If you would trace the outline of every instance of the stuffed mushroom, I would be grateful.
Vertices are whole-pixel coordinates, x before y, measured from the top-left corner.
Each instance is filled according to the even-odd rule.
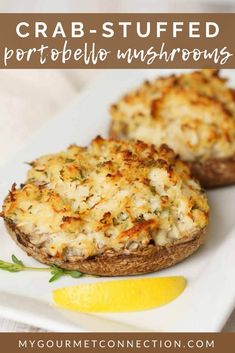
[[[218,70],[202,70],[184,74],[157,78],[151,82],[146,81],[135,90],[127,94],[111,107],[112,122],[110,132],[110,137],[129,140],[142,140],[148,143],[152,143],[158,146],[165,143],[173,149],[180,157],[189,164],[195,177],[201,182],[202,186],[207,188],[231,184],[235,183],[235,94],[233,89],[228,87],[225,79],[220,77]]]
[[[162,144],[159,148],[142,142],[122,142],[114,140],[106,140],[98,137],[87,147],[80,147],[73,145],[63,152],[44,156],[33,161],[25,182],[19,188],[14,184],[4,202],[1,215],[11,235],[18,245],[30,255],[44,264],[54,264],[62,268],[78,270],[84,273],[106,276],[133,275],[151,272],[173,265],[191,255],[204,241],[208,220],[209,208],[205,194],[197,181],[192,178],[188,166],[180,160],[168,146]]]

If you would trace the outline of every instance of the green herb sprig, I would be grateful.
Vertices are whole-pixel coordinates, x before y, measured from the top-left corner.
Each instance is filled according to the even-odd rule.
[[[65,275],[68,275],[74,278],[78,278],[84,275],[81,272],[73,270],[66,270],[59,267],[55,265],[53,265],[49,267],[44,268],[34,267],[25,266],[23,262],[20,260],[14,255],[12,255],[11,260],[12,258],[12,262],[7,262],[0,260],[0,269],[10,272],[14,272],[27,271],[27,270],[32,271],[50,271],[50,272],[52,276],[49,280],[50,283],[56,280]]]

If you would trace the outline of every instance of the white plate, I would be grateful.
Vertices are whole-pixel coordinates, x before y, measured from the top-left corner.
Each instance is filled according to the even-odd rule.
[[[235,300],[235,258],[234,254],[235,244],[235,220],[234,215],[235,187],[228,187],[208,192],[211,208],[209,234],[205,245],[195,254],[181,263],[171,268],[146,276],[155,277],[173,275],[184,275],[188,281],[188,286],[181,296],[168,305],[152,310],[134,313],[122,314],[88,315],[59,310],[53,306],[51,295],[54,288],[81,283],[100,281],[101,279],[89,278],[74,279],[65,277],[52,284],[48,283],[49,274],[30,272],[11,273],[0,271],[0,315],[12,319],[56,331],[146,331],[168,332],[172,331],[183,332],[200,332],[217,331],[221,329],[233,308]],[[98,74],[97,78],[70,107],[53,119],[40,131],[32,139],[27,148],[22,151],[0,171],[0,200],[2,201],[11,185],[15,181],[19,183],[23,181],[28,167],[22,162],[30,161],[44,153],[55,152],[74,142],[85,146],[97,133],[106,136],[109,124],[108,106],[124,92],[133,87],[144,79],[171,72],[164,70],[109,70]],[[0,227],[0,259],[8,260],[13,253],[28,264],[40,265],[21,251],[9,237],[1,220]],[[234,69],[226,72],[231,77],[235,80]],[[102,279],[107,281],[113,279]]]

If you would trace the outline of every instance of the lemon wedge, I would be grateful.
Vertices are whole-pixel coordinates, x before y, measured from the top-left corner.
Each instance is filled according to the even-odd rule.
[[[186,285],[186,279],[181,276],[175,276],[174,277],[146,278],[108,281],[106,282],[100,282],[60,288],[53,291],[53,297],[54,301],[59,307],[76,311],[89,313],[96,312],[122,312],[137,311],[149,309],[169,303],[181,294]]]

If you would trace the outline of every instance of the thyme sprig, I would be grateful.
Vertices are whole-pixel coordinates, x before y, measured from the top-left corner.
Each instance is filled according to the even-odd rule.
[[[56,280],[65,275],[68,275],[74,278],[78,278],[84,275],[81,272],[73,270],[66,270],[59,267],[55,265],[53,265],[49,267],[43,268],[35,267],[25,266],[23,262],[20,260],[13,254],[11,258],[13,262],[8,262],[1,260],[0,261],[0,269],[10,272],[14,272],[27,271],[27,270],[32,271],[50,271],[50,272],[52,276],[49,280],[50,283]]]

